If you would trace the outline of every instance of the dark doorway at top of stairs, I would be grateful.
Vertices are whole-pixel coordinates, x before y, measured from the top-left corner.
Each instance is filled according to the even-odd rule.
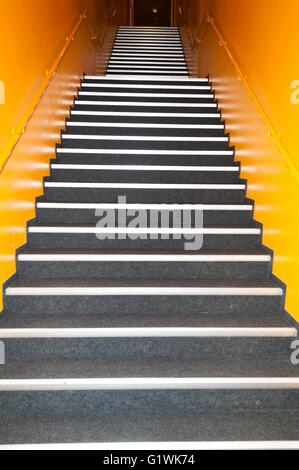
[[[167,27],[171,26],[171,0],[134,0],[134,26],[150,26]]]

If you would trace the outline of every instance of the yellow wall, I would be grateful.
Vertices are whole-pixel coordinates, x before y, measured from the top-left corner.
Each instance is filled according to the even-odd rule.
[[[43,193],[42,178],[49,173],[49,159],[55,157],[55,145],[59,140],[61,130],[83,73],[94,73],[102,68],[107,59],[112,36],[118,23],[128,24],[127,0],[27,0],[2,0],[0,23],[1,38],[0,47],[0,83],[4,81],[5,91],[5,103],[0,105],[0,189],[0,282],[1,286],[15,271],[15,250],[26,241],[26,222],[35,216],[35,198]],[[66,52],[54,76],[34,112],[24,133],[18,142],[3,169],[3,163],[7,160],[9,147],[16,129],[34,103],[47,78],[47,73],[55,63],[86,7],[87,15]],[[102,57],[101,64],[97,63],[97,57]],[[0,311],[2,306],[0,298]]]
[[[183,10],[183,15],[177,12],[177,21],[191,37],[196,39],[201,20],[206,23],[199,36],[199,41],[193,52],[197,75],[209,75],[214,85],[232,143],[237,149],[236,156],[242,163],[242,177],[248,178],[249,184],[248,195],[256,200],[255,218],[264,223],[264,243],[275,250],[274,273],[288,285],[287,298],[287,309],[299,320],[299,291],[298,284],[299,260],[299,187],[298,183],[299,153],[298,125],[299,118],[299,92],[295,93],[291,88],[293,82],[299,79],[299,63],[298,59],[299,39],[298,19],[299,15],[299,1],[289,0],[283,3],[278,0],[177,0]],[[208,11],[220,33],[220,38],[216,33],[211,23],[207,23],[205,19]],[[263,119],[254,100],[254,96],[265,114]],[[277,144],[279,139],[286,152],[282,152]],[[197,21],[192,20],[192,11],[197,12]],[[270,125],[274,128],[273,139],[269,134]],[[220,39],[221,35],[225,42],[225,48]]]

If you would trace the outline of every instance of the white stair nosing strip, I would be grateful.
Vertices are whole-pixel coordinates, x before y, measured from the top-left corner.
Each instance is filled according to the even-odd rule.
[[[186,62],[185,57],[181,54],[166,54],[160,55],[157,53],[138,53],[136,52],[131,54],[118,51],[114,51],[111,56],[110,60],[117,60],[115,59],[124,60],[131,60],[135,61],[142,60],[154,60],[158,62],[162,61],[171,62],[182,62],[186,64]]]
[[[113,76],[119,76],[125,73],[128,73],[129,75],[136,76],[136,74],[140,75],[141,76],[149,76],[149,72],[153,74],[153,76],[166,77],[172,77],[172,76],[177,78],[184,77],[188,77],[188,73],[187,69],[185,70],[175,70],[177,71],[171,70],[158,70],[150,68],[151,67],[145,68],[139,68],[135,70],[133,70],[130,68],[126,68],[126,67],[114,69],[109,71],[109,66],[108,68],[106,77],[108,78],[108,79]]]
[[[138,29],[142,30],[153,29],[154,31],[165,30],[171,30],[178,31],[178,27],[172,26],[119,26],[119,30],[121,30],[125,29],[130,31],[136,29],[136,30]]]
[[[103,234],[107,235],[111,234],[144,235],[196,235],[261,235],[261,228],[149,228],[145,227],[143,228],[121,227],[87,227],[65,226],[32,226],[28,228],[28,233],[50,234],[48,233],[57,234]]]
[[[113,54],[126,52],[128,54],[130,54],[130,52],[142,53],[147,54],[154,54],[158,56],[170,55],[183,57],[185,58],[181,48],[173,47],[171,49],[166,47],[157,48],[148,46],[139,46],[129,45],[125,46],[121,45],[118,46],[116,45],[113,50]]]
[[[146,389],[150,390],[157,389],[165,390],[172,389],[180,389],[184,390],[189,389],[229,389],[299,389],[299,378],[295,377],[262,378],[258,377],[239,378],[196,378],[184,378],[161,378],[151,377],[149,378],[131,377],[129,378],[88,378],[72,379],[68,378],[60,379],[48,379],[0,380],[0,391],[21,391],[86,390],[135,390]]]
[[[154,171],[187,172],[239,172],[240,167],[214,167],[186,166],[172,166],[140,165],[89,165],[55,164],[51,164],[51,168],[57,170],[61,169],[68,170],[87,170],[110,171]]]
[[[167,29],[163,30],[149,29],[145,30],[132,28],[133,29],[125,29],[119,28],[117,32],[118,36],[120,34],[133,35],[137,34],[142,35],[150,35],[160,37],[162,38],[167,35],[170,36],[175,36],[179,38],[180,38],[180,34],[178,30],[179,29],[173,29],[169,30]]]
[[[283,291],[279,288],[228,288],[181,288],[177,287],[171,288],[164,288],[134,287],[130,288],[116,287],[106,287],[84,288],[78,286],[76,287],[11,287],[6,289],[6,296],[181,296],[249,296],[253,297],[264,296],[283,296]]]
[[[165,263],[172,262],[222,262],[271,262],[271,255],[223,255],[219,254],[211,255],[158,255],[115,254],[66,254],[18,254],[18,262],[70,262],[161,262]]]
[[[153,69],[149,67],[136,67],[136,69],[132,70],[133,69],[126,67],[128,66],[119,66],[116,68],[112,67],[112,68],[108,67],[107,71],[107,75],[108,79],[109,77],[117,75],[118,76],[125,72],[130,74],[136,73],[142,75],[147,74],[150,72],[155,75],[158,76],[168,76],[183,77],[187,77],[188,73],[187,69],[177,70],[170,70],[169,68],[162,70],[164,69],[156,70],[158,69]]]
[[[151,64],[139,65],[131,65],[127,63],[117,65],[109,64],[108,67],[108,73],[111,72],[118,71],[116,70],[129,69],[135,71],[150,70],[153,72],[158,73],[162,73],[166,72],[171,73],[179,73],[177,74],[183,73],[187,73],[187,69],[186,66],[180,66],[180,67],[169,65],[161,66],[163,65],[153,67]]]
[[[214,94],[183,94],[161,93],[138,93],[134,92],[130,93],[108,92],[83,92],[79,91],[78,96],[102,96],[125,97],[132,97],[165,98],[184,98],[188,99],[199,98],[214,99]]]
[[[283,327],[277,328],[261,328],[249,327],[245,328],[233,327],[186,327],[124,327],[122,328],[41,328],[2,329],[0,329],[0,339],[8,339],[53,338],[115,338],[162,337],[160,338],[171,337],[226,338],[285,338],[292,338],[297,336],[297,332],[296,328]]]
[[[139,204],[97,203],[76,203],[54,202],[37,202],[37,208],[56,209],[81,209],[94,210],[99,209],[128,210],[126,209],[135,210],[157,210],[162,211],[187,210],[218,211],[253,211],[253,205],[238,204],[240,205],[224,204],[149,204]]]
[[[186,70],[186,65],[167,65],[169,64],[164,65],[156,64],[156,66],[154,67],[147,67],[151,65],[153,65],[148,63],[143,65],[142,63],[139,63],[139,65],[133,65],[129,63],[125,63],[125,65],[114,65],[109,62],[108,69],[120,69],[124,68],[125,69],[146,69],[151,68],[158,71],[167,69],[168,70],[176,70],[180,72]]]
[[[148,89],[178,90],[195,90],[193,91],[204,90],[209,91],[213,88],[210,86],[190,86],[156,85],[144,85],[116,84],[102,84],[86,83],[82,83],[81,87],[86,88],[120,88],[139,89],[143,89],[150,88]],[[183,96],[189,96],[188,92]],[[150,96],[152,96],[151,93]]]
[[[124,32],[118,32],[115,37],[115,43],[128,44],[130,43],[139,45],[140,44],[147,44],[160,45],[164,47],[168,45],[170,47],[175,46],[181,48],[183,51],[183,46],[182,41],[180,35],[173,33],[161,34],[163,35],[149,33],[145,34],[146,33],[133,32],[135,33],[128,34]]]
[[[91,149],[69,148],[57,148],[57,153],[66,154],[89,154],[130,155],[152,155],[169,156],[173,155],[196,156],[233,156],[235,152],[231,151],[187,151],[181,150],[177,151],[173,150],[150,150],[112,149]]]
[[[118,31],[115,37],[115,41],[126,43],[130,42],[143,43],[143,42],[156,44],[155,43],[163,45],[168,44],[175,44],[182,47],[182,41],[180,35],[176,32],[155,33],[150,31],[148,32],[133,31],[135,32]]]
[[[157,53],[177,53],[185,57],[184,51],[182,45],[179,43],[168,44],[164,44],[152,43],[151,41],[137,42],[133,40],[127,41],[123,41],[117,40],[114,45],[112,52],[114,52],[120,49],[124,49],[126,50],[130,49],[137,50],[145,50]]]
[[[166,47],[152,47],[144,45],[145,46],[136,46],[132,44],[133,45],[115,45],[114,50],[113,48],[113,53],[124,52],[130,53],[131,51],[134,52],[139,52],[150,53],[160,55],[168,54],[179,55],[182,57],[185,57],[180,47],[174,47],[170,48]]]
[[[202,125],[166,124],[140,123],[130,123],[122,122],[124,123],[115,122],[92,122],[84,121],[86,122],[78,121],[67,121],[66,124],[67,127],[83,127],[118,128],[125,128],[156,129],[172,129],[195,130],[224,130],[225,126],[223,124],[217,125]]]
[[[131,31],[123,30],[118,30],[116,37],[124,37],[133,38],[137,37],[146,38],[152,39],[150,38],[157,38],[162,41],[167,38],[172,39],[179,40],[180,42],[180,35],[178,31],[158,31],[150,30],[146,31],[138,30]]]
[[[71,110],[71,115],[97,116],[101,116],[134,117],[172,117],[205,118],[209,118],[220,119],[222,115],[218,112],[210,113],[158,113],[152,112],[148,113],[142,112],[126,112],[92,111],[87,111]]]
[[[163,37],[163,35],[175,35],[179,37],[180,37],[179,29],[175,28],[163,29],[164,28],[158,29],[150,28],[146,29],[134,27],[130,27],[130,29],[123,28],[119,28],[117,32],[119,34],[146,34],[144,35],[151,34],[156,35],[159,37]]]
[[[163,50],[171,52],[172,51],[179,52],[183,54],[184,52],[181,43],[176,41],[166,41],[162,43],[157,41],[145,40],[137,40],[133,39],[125,40],[118,38],[114,45],[113,52],[118,48],[129,48],[131,47],[135,49],[147,49],[153,51]]]
[[[155,59],[160,60],[166,59],[164,60],[182,61],[186,63],[186,61],[185,57],[183,53],[175,52],[168,52],[170,53],[164,52],[159,53],[157,52],[138,52],[138,49],[136,52],[128,53],[127,53],[122,50],[118,51],[120,50],[114,49],[111,55],[111,59],[118,57],[130,59],[133,58],[136,60],[135,56],[142,59],[145,58],[151,58]]]
[[[181,44],[181,37],[178,31],[173,31],[158,32],[152,31],[129,31],[119,30],[116,35],[116,39],[121,39],[119,38],[133,40],[139,38],[142,40],[156,40],[162,43],[166,41],[175,41]]]
[[[169,60],[164,62],[151,59],[133,59],[129,60],[123,59],[118,59],[111,57],[109,64],[109,67],[121,65],[127,65],[125,66],[132,65],[151,65],[149,66],[156,65],[166,67],[174,65],[175,65],[175,69],[176,68],[180,67],[181,68],[186,68],[186,64],[185,60]]]
[[[196,450],[200,451],[211,450],[299,450],[299,441],[201,441],[173,441],[133,442],[135,441],[125,442],[120,442],[88,443],[44,444],[31,444],[9,445],[0,445],[0,451],[29,451],[36,450],[43,451],[47,450],[54,451],[76,450],[93,451],[117,451],[122,450],[126,451],[131,450],[171,450]]]
[[[115,80],[122,81],[120,80],[144,81],[145,79],[149,81],[185,81],[186,83],[191,82],[197,82],[201,83],[203,82],[208,83],[210,79],[204,77],[200,78],[187,78],[159,77],[155,77],[157,76],[152,77],[149,75],[145,75],[147,76],[143,77],[139,75],[134,77],[135,76],[129,75],[130,76],[123,75],[125,76],[114,76],[114,78],[110,78],[109,76],[109,80]],[[100,80],[107,81],[107,76],[103,75],[85,75],[83,80]]]
[[[172,47],[176,47],[181,49],[182,51],[182,45],[181,41],[175,38],[171,38],[161,41],[155,38],[144,38],[136,36],[137,37],[122,37],[118,36],[115,41],[115,45],[119,45],[121,44],[125,45],[129,44],[133,44],[137,46],[140,45],[152,45],[156,47],[162,46],[163,47],[167,46],[171,48]]]
[[[172,142],[170,141],[179,142],[229,142],[229,137],[197,137],[189,136],[185,137],[183,136],[179,137],[169,136],[154,136],[124,135],[101,135],[79,134],[67,134],[63,133],[61,136],[62,140],[97,140],[128,141],[136,141],[165,142]]]
[[[140,30],[118,30],[116,38],[117,37],[125,36],[128,37],[132,37],[134,38],[135,36],[149,38],[157,38],[162,40],[165,38],[172,38],[180,40],[180,36],[179,32],[175,30],[169,31],[166,30],[164,31],[146,30],[148,31]]]
[[[44,186],[47,188],[79,188],[86,189],[84,188],[99,189],[147,189],[170,190],[172,189],[181,190],[246,190],[246,184],[177,184],[139,183],[107,183],[63,182],[45,182]]]
[[[147,102],[117,101],[97,101],[79,100],[75,99],[75,105],[102,106],[112,106],[119,107],[123,106],[132,107],[159,107],[157,108],[164,107],[172,107],[193,108],[217,108],[217,103],[184,103],[178,102],[180,103],[166,102]]]
[[[186,69],[186,65],[185,61],[181,61],[181,64],[175,65],[178,61],[168,60],[170,61],[156,61],[149,59],[143,59],[142,61],[139,59],[134,60],[120,59],[115,59],[111,58],[109,64],[109,68],[114,69],[112,68],[117,68],[125,66],[126,67],[131,66],[135,68],[143,68],[144,65],[145,68],[158,66],[159,68],[174,69],[180,69],[184,72]]]
[[[135,89],[139,89],[143,90],[144,88],[148,88],[152,90],[192,90],[196,91],[201,90],[211,91],[213,87],[209,86],[197,86],[199,85],[192,86],[170,85],[129,85],[125,83],[116,84],[110,83],[88,83],[83,82],[81,86],[84,88],[127,88],[135,90]],[[183,95],[188,97],[188,93]]]

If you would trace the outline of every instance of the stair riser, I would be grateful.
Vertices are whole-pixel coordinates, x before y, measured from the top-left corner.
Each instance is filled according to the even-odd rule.
[[[214,107],[201,107],[187,106],[162,106],[157,105],[147,106],[134,106],[133,104],[129,105],[119,105],[115,104],[111,105],[91,105],[79,104],[79,102],[74,106],[74,110],[79,111],[85,111],[108,112],[116,112],[155,113],[171,113],[169,114],[178,113],[180,114],[185,113],[189,113],[214,114],[220,112]],[[124,98],[122,102],[127,102]],[[88,99],[83,101],[89,101]]]
[[[269,277],[272,264],[270,262],[187,262],[111,262],[39,262],[38,261],[18,262],[18,273],[21,278],[33,278],[37,279],[46,278],[71,278],[122,279],[130,279],[138,281],[140,279],[207,279],[226,279],[230,278],[237,279],[264,279]]]
[[[284,302],[284,298],[280,296],[229,296],[117,296],[113,297],[101,296],[10,296],[5,299],[7,309],[12,313],[16,314],[21,311],[25,313],[32,312],[43,314],[56,313],[63,313],[69,311],[76,313],[82,312],[86,313],[101,314],[113,313],[117,311],[121,311],[125,314],[142,312],[143,315],[152,314],[158,311],[162,314],[177,313],[187,310],[192,313],[203,311],[216,314],[220,314],[224,312],[233,312],[237,313],[242,312],[243,315],[249,315],[253,311],[257,311],[262,314],[267,312],[278,313],[282,311]]]
[[[218,172],[214,171],[209,172],[191,171],[150,171],[148,170],[144,171],[136,170],[132,171],[124,170],[79,170],[52,169],[51,174],[51,181],[64,182],[94,182],[113,183],[117,182],[138,183],[153,183],[162,184],[166,183],[189,184],[226,184],[224,183],[240,184],[239,176],[239,172]]]
[[[182,94],[186,95],[186,99],[190,95],[198,94],[203,95],[209,95],[213,93],[211,89],[202,89],[199,87],[192,87],[195,89],[184,89],[183,87],[179,88],[179,85],[173,85],[168,88],[164,88],[149,87],[139,88],[139,86],[134,88],[134,84],[132,87],[123,87],[120,85],[114,84],[116,85],[109,87],[105,82],[105,87],[101,87],[85,86],[81,86],[80,90],[81,92],[114,94],[121,93],[130,93],[134,94],[134,92],[139,93],[144,93],[157,95],[158,94],[164,95],[167,94],[171,95],[174,94]],[[163,56],[157,60],[163,61]],[[118,60],[123,60],[120,56]],[[169,56],[166,60],[170,60]],[[177,88],[171,88],[175,86]],[[150,58],[147,60],[151,60]]]
[[[167,141],[169,142],[155,141],[138,141],[133,139],[129,141],[116,139],[114,140],[105,140],[83,139],[63,139],[59,148],[94,149],[116,149],[139,150],[174,150],[179,152],[181,150],[200,150],[215,151],[220,150],[229,151],[229,142],[196,142],[180,141],[176,142]]]
[[[154,81],[150,78],[144,78],[144,77],[136,79],[130,77],[130,80],[122,77],[117,77],[113,78],[105,77],[105,79],[91,79],[84,77],[82,83],[101,84],[105,83],[106,84],[113,84],[113,85],[117,84],[121,86],[122,84],[126,84],[135,85],[133,84],[142,85],[163,85],[161,86],[169,85],[174,86],[172,85],[184,87],[188,86],[193,86],[195,91],[198,86],[209,86],[212,84],[207,81],[201,82],[203,81],[190,81],[185,79],[173,79],[164,77],[160,81],[156,76]]]
[[[6,355],[7,366],[14,362],[33,361],[39,363],[56,358],[58,360],[64,360],[68,359],[73,361],[82,359],[107,360],[121,361],[126,359],[133,361],[147,361],[150,367],[150,361],[164,360],[169,361],[188,360],[192,361],[201,360],[213,361],[215,365],[242,356],[248,357],[248,361],[255,359],[259,356],[264,359],[273,357],[273,361],[277,357],[285,359],[286,365],[290,360],[290,344],[293,338],[178,338],[145,338],[53,338],[31,339],[5,339]],[[109,377],[120,376],[110,371]],[[134,377],[143,376],[135,371]],[[57,379],[61,375],[57,367]],[[144,376],[150,376],[145,369]],[[186,377],[191,376],[186,369]],[[80,375],[84,377],[84,369]]]
[[[200,117],[202,116],[195,117],[191,116],[187,117],[173,116],[143,116],[139,115],[135,116],[128,116],[120,115],[112,116],[108,114],[96,115],[91,115],[75,114],[71,113],[71,120],[74,122],[80,121],[89,122],[119,123],[152,124],[182,124],[187,125],[191,124],[200,125],[218,125],[222,123],[219,117]],[[137,113],[148,112],[138,110]],[[127,112],[123,110],[122,112]]]
[[[221,391],[126,391],[52,392],[30,392],[0,393],[1,421],[0,442],[8,444],[49,443],[66,442],[115,442],[192,441],[224,441],[229,429],[229,440],[234,441],[278,441],[297,441],[299,423],[298,410],[299,391]],[[238,413],[244,418],[239,426],[233,418]],[[30,409],[35,417],[24,422],[23,416],[27,416]],[[220,415],[217,424],[215,416]]]
[[[213,167],[213,165],[222,166],[230,166],[234,164],[234,156],[226,155],[194,155],[170,155],[133,155],[128,153],[128,155],[91,154],[80,153],[76,154],[58,153],[56,163],[61,164],[72,164],[95,165],[146,165],[173,165],[171,166],[181,165],[190,166],[188,165],[201,166],[209,166]]]
[[[151,66],[147,68],[143,67],[139,69],[135,69],[133,72],[129,67],[126,68],[114,69],[108,68],[107,70],[107,74],[112,75],[130,75],[132,76],[139,75],[141,76],[150,74],[157,77],[162,76],[183,76],[187,78],[188,74],[188,71],[182,72],[172,70],[158,71],[154,71]]]
[[[190,244],[187,240],[175,240],[171,239],[167,240],[133,240],[129,239],[121,240],[100,240],[93,234],[49,234],[28,233],[28,238],[29,248],[34,249],[44,250],[46,246],[48,250],[64,249],[63,250],[71,249],[84,251],[87,247],[91,250],[109,250],[113,251],[122,250],[139,250],[143,251],[152,250],[164,250],[168,252],[179,250],[184,250],[186,241]],[[234,249],[247,250],[253,250],[259,247],[261,242],[261,235],[205,235],[203,241],[203,249],[210,250],[230,250]]]
[[[78,391],[34,392],[0,392],[1,417],[18,417],[20,421],[30,408],[41,416],[45,416],[48,424],[55,418],[61,417],[64,412],[69,419],[68,423],[71,427],[72,417],[77,416],[79,409],[81,416],[103,416],[102,425],[106,423],[105,413],[114,410],[118,418],[118,425],[121,426],[120,413],[126,412],[130,415],[140,412],[147,413],[149,417],[162,409],[170,411],[191,411],[193,414],[195,409],[204,411],[210,408],[216,411],[238,412],[270,410],[298,410],[299,390],[173,390],[151,391],[142,390],[138,391]],[[109,435],[95,434],[94,441],[99,442],[109,440]],[[6,434],[8,429],[5,425],[2,429],[1,442],[6,442]],[[67,431],[64,435],[66,440],[73,438]],[[36,442],[40,442],[40,437],[36,431]],[[73,433],[78,427],[78,423],[74,424]],[[177,428],[172,439],[176,441]],[[158,430],[154,426],[153,437]],[[140,437],[136,437],[136,441],[140,441]],[[55,435],[51,438],[55,440]],[[267,430],[271,433],[271,429]]]
[[[102,101],[115,102],[116,106],[119,102],[123,102],[123,101],[135,103],[137,102],[152,103],[153,106],[159,106],[159,102],[164,103],[169,103],[171,104],[176,103],[185,104],[187,108],[189,104],[194,104],[215,103],[214,99],[208,96],[203,98],[194,98],[186,96],[181,98],[179,97],[156,97],[146,97],[134,96],[134,94],[131,96],[118,96],[114,95],[98,96],[94,94],[92,95],[87,95],[79,94],[76,99],[79,100],[78,105],[81,100],[88,101],[95,101],[93,102]],[[94,90],[90,93],[96,93]],[[84,93],[83,89],[80,93]],[[127,91],[124,93],[128,93],[128,89]],[[138,94],[138,91],[135,92]]]
[[[99,221],[99,217],[95,215],[95,209],[90,210],[70,209],[45,209],[41,208],[37,210],[37,216],[39,223],[46,225],[49,224],[74,224],[79,225],[81,224],[94,225]],[[233,225],[237,226],[248,225],[252,220],[252,211],[225,211],[217,210],[215,211],[204,211],[203,217],[204,226],[226,226]],[[148,220],[150,220],[149,216]]]
[[[142,136],[161,136],[165,137],[169,136],[178,137],[225,137],[224,129],[200,129],[160,128],[152,128],[150,123],[147,128],[129,127],[113,127],[112,123],[110,127],[76,126],[67,126],[65,133],[67,134],[90,135],[110,135],[117,136],[115,135]],[[82,122],[85,121],[85,117],[83,117]]]
[[[167,189],[163,190],[155,189],[129,189],[125,188],[115,189],[74,188],[73,188],[45,187],[45,196],[47,200],[60,202],[62,201],[87,202],[93,202],[110,203],[117,202],[119,196],[126,196],[128,203],[149,203],[188,204],[221,203],[240,203],[244,202],[246,193],[245,190],[225,190],[221,189],[213,191],[207,189],[201,190],[193,189],[187,190]]]

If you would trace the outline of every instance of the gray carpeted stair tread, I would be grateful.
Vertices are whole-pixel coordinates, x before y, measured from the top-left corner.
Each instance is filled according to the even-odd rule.
[[[25,423],[21,416],[7,416],[2,419],[2,429],[0,433],[0,441],[5,444],[40,443],[55,443],[128,442],[159,441],[205,441],[237,441],[285,441],[298,440],[299,426],[299,410],[293,410],[290,414],[284,410],[253,410],[249,408],[224,410],[190,410],[176,411],[143,409],[139,411],[136,405],[124,410],[120,408],[112,410],[98,409],[73,409],[69,404],[69,409],[65,414],[45,411],[41,413],[30,411],[25,407],[27,417]],[[45,395],[45,401],[49,398]]]
[[[213,281],[190,279],[192,280],[168,280],[166,279],[157,281],[153,280],[141,280],[137,281],[133,280],[122,280],[120,281],[114,280],[80,279],[64,279],[62,278],[58,280],[52,279],[35,279],[31,280],[25,279],[15,279],[10,285],[10,287],[100,287],[155,287],[157,288],[162,287],[180,287],[184,288],[193,287],[205,288],[212,287],[237,287],[252,288],[256,287],[260,288],[264,287],[275,288],[281,288],[281,284],[274,279],[256,280],[226,279]]]
[[[154,358],[136,358],[116,357],[112,358],[98,357],[81,358],[79,352],[71,358],[66,359],[61,357],[47,359],[31,358],[26,361],[21,358],[15,362],[9,361],[6,367],[0,370],[0,386],[2,380],[44,379],[73,378],[143,378],[147,377],[166,378],[182,378],[186,377],[193,378],[236,378],[295,377],[299,377],[298,367],[292,365],[286,354],[271,358],[245,355],[241,357],[229,357],[218,359],[214,356],[199,358],[177,358],[175,361],[173,357],[167,358],[160,357]],[[66,347],[69,342],[65,341]]]
[[[17,314],[4,314],[0,325],[0,329],[13,328],[135,328],[139,327],[152,328],[175,327],[218,328],[270,328],[297,327],[296,321],[285,312],[278,314],[269,313],[261,315],[253,311],[248,317],[237,313],[224,313],[220,316],[202,311],[199,311],[195,314],[184,310],[180,313],[171,313],[162,315],[158,312],[155,314],[142,315],[141,310],[138,314],[123,313],[121,310],[112,314],[88,314],[84,313],[64,312],[63,315],[54,313],[50,314],[45,313],[42,315],[33,312],[25,313],[21,311]]]

